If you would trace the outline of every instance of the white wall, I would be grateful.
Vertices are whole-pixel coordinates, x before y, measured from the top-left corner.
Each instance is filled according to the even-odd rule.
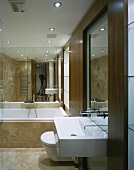
[[[64,53],[64,103],[69,110],[69,49],[67,49]]]
[[[58,96],[61,101],[61,55],[58,59],[58,88],[59,94],[58,95],[60,96]]]
[[[53,88],[54,84],[54,62],[52,61],[53,62],[49,62],[49,88]]]

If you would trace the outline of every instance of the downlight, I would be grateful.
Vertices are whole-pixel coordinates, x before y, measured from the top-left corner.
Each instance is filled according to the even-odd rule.
[[[54,7],[58,8],[63,4],[60,2],[55,2],[54,5]]]
[[[105,28],[101,28],[98,30],[103,31],[105,30]]]
[[[54,31],[56,29],[54,28],[49,28],[50,31]]]

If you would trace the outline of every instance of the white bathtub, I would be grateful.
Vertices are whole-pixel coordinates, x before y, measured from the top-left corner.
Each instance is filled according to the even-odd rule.
[[[4,108],[0,110],[0,120],[7,121],[53,121],[53,118],[56,117],[62,117],[67,116],[66,112],[64,111],[62,107],[58,107],[60,108],[34,108],[30,109],[20,108]]]

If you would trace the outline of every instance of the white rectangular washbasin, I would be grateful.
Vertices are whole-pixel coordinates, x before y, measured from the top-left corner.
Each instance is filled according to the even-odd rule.
[[[58,89],[56,88],[46,88],[45,90],[45,94],[52,94],[50,95],[57,94],[58,93]]]
[[[100,156],[106,156],[107,154],[107,140],[108,136],[106,132],[104,131],[93,122],[93,121],[86,117],[61,117],[63,118],[56,117],[58,118],[54,118],[55,130],[55,137],[57,150],[60,157],[81,157]]]

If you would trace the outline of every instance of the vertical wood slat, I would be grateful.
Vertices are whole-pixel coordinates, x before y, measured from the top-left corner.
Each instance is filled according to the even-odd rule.
[[[126,79],[127,71],[127,32],[126,28],[127,22],[126,18],[127,14],[126,5],[125,0],[109,0],[108,9],[108,20],[109,36],[108,34],[109,40],[109,84],[109,100],[108,98],[109,104],[109,121],[108,128],[109,126],[108,139],[108,158],[109,156],[108,170],[127,170],[127,77]]]

